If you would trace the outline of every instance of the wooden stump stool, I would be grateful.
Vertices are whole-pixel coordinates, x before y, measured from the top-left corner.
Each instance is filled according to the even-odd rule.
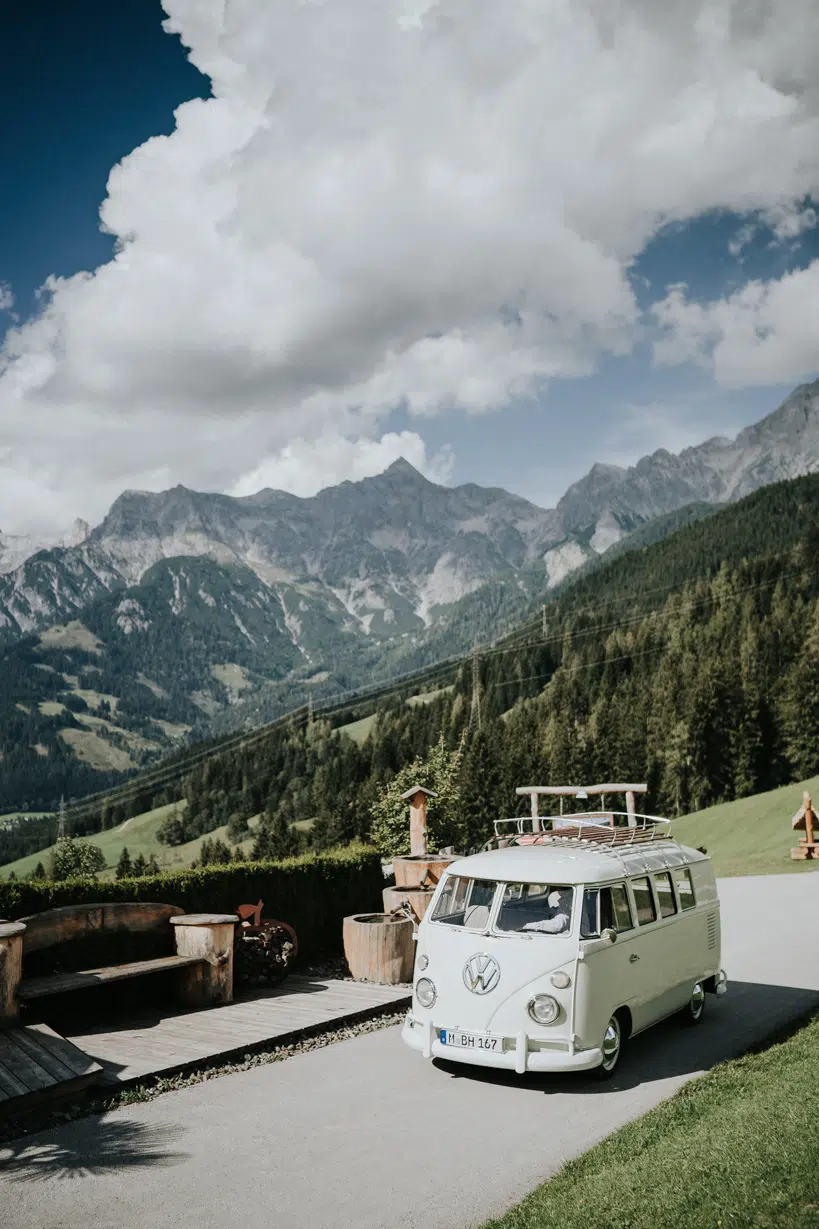
[[[169,918],[175,929],[177,955],[201,957],[203,963],[184,970],[179,982],[179,996],[183,1003],[202,1006],[220,1003],[230,1003],[233,999],[233,971],[234,927],[238,920],[237,915],[203,914],[184,914]]]
[[[22,936],[26,929],[25,924],[20,922],[8,922],[0,920],[0,1028],[17,1023],[19,1015],[19,1005],[17,999],[17,990],[22,977],[22,957],[23,947]]]

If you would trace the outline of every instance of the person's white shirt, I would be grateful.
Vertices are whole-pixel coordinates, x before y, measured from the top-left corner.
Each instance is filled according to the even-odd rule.
[[[537,921],[524,924],[522,931],[534,931],[544,933],[559,933],[567,929],[569,925],[569,914],[562,905],[562,897],[560,892],[554,891],[547,897],[547,902],[554,915],[550,917]]]

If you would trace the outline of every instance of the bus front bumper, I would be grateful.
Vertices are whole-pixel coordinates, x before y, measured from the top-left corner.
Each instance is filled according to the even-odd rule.
[[[418,1019],[408,1012],[402,1031],[402,1040],[411,1048],[421,1053],[425,1057],[515,1071],[520,1074],[530,1071],[541,1072],[583,1071],[598,1067],[602,1061],[602,1051],[598,1047],[571,1052],[568,1043],[544,1043],[543,1038],[531,1038],[524,1032],[503,1039],[503,1049],[495,1051],[456,1047],[444,1044],[440,1040],[441,1028],[430,1021]]]

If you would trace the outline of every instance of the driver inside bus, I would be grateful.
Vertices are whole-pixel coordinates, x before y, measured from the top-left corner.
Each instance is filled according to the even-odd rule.
[[[521,929],[525,931],[535,931],[545,933],[559,933],[569,928],[571,903],[571,893],[555,889],[547,896],[547,907],[543,919],[525,924]]]

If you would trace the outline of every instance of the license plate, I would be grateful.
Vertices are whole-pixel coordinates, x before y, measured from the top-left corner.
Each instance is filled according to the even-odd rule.
[[[441,1044],[453,1048],[462,1048],[489,1051],[500,1051],[502,1047],[502,1038],[481,1034],[477,1034],[444,1029],[440,1033]]]

